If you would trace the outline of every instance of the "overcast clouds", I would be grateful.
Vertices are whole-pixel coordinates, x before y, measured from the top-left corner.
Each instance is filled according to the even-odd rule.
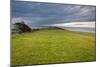
[[[47,25],[51,24],[49,25],[53,24],[64,23],[76,21],[94,21],[96,20],[95,16],[96,18],[95,11],[96,13],[95,6],[90,6],[86,5],[88,6],[78,5],[71,5],[65,4],[67,5],[61,4],[51,4],[47,3],[31,2],[25,2],[13,1],[12,6],[12,23],[23,21],[26,21],[24,22],[30,25]]]

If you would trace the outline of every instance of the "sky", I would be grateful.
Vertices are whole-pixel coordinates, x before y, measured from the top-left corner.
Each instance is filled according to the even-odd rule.
[[[37,26],[48,25],[59,24],[63,23],[76,22],[86,22],[84,21],[88,22],[87,21],[91,22],[92,21],[96,21],[96,7],[91,5],[92,6],[88,5],[83,5],[67,4],[59,4],[55,3],[57,4],[51,3],[35,2],[25,2],[25,1],[23,2],[12,0],[12,23],[20,22],[23,21],[27,24],[31,26]]]

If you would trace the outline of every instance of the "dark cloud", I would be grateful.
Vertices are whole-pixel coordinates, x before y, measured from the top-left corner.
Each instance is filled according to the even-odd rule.
[[[27,24],[32,25],[47,25],[52,24],[63,23],[75,21],[94,21],[96,20],[95,16],[96,18],[95,12],[96,12],[95,8],[96,8],[95,6],[83,5],[73,5],[69,4],[71,5],[67,4],[66,5],[64,4],[52,4],[48,3],[32,2],[25,2],[13,1],[12,4],[12,20],[13,24],[15,22],[21,21],[25,21]]]

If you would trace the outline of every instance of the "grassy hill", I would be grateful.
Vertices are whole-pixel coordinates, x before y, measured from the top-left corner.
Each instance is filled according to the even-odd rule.
[[[44,64],[59,63],[72,62],[89,61],[95,61],[95,35],[94,33],[78,32],[67,31],[60,29],[55,28],[57,29],[52,28],[54,29],[49,29],[39,30],[34,32],[28,33],[17,34],[17,33],[12,34],[12,39],[11,44],[12,42],[11,49],[12,54],[11,57],[11,61],[12,65],[22,65],[39,64]]]

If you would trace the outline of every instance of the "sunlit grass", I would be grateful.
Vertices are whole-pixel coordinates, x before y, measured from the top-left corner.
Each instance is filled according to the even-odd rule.
[[[12,65],[22,65],[37,64],[41,64],[58,63],[72,62],[89,61],[95,61],[95,34],[93,33],[76,32],[67,31],[59,29],[53,29],[51,30],[41,30],[34,32],[29,33],[15,34],[12,35],[12,39],[11,44],[12,42],[11,49],[12,53],[11,60]]]

